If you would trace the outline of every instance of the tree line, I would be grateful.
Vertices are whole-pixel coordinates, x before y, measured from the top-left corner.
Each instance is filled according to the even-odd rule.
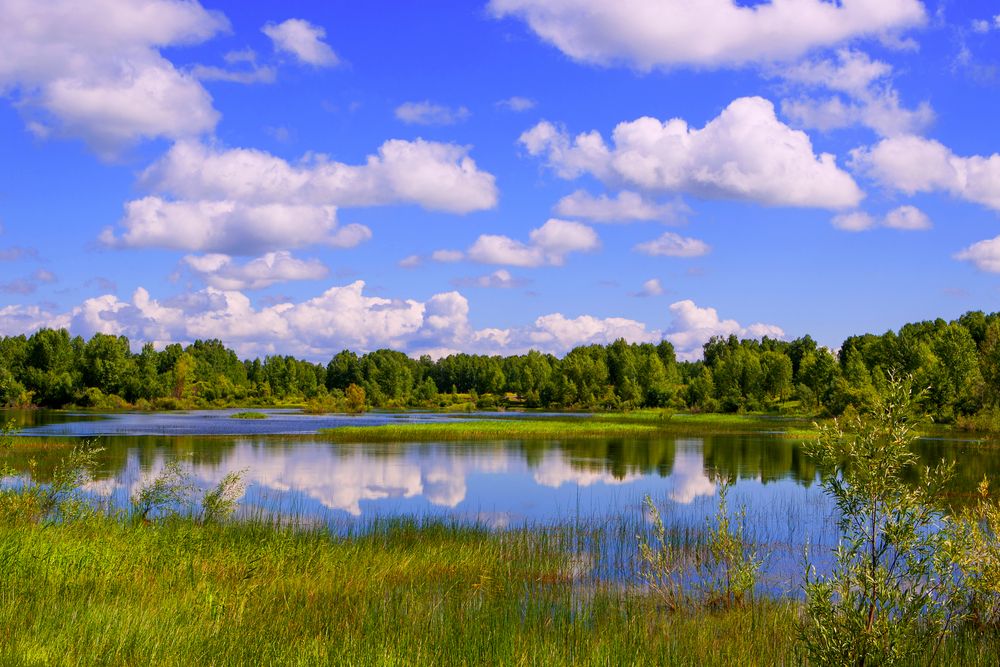
[[[909,324],[881,335],[866,334],[848,337],[835,352],[819,345],[808,335],[789,341],[716,336],[704,345],[702,361],[678,361],[671,342],[632,344],[619,340],[607,345],[579,346],[561,358],[535,351],[507,357],[456,353],[436,360],[426,356],[415,359],[385,348],[360,355],[345,349],[324,365],[281,355],[243,361],[219,340],[200,340],[186,346],[171,344],[158,352],[150,343],[134,353],[127,337],[96,334],[87,341],[64,330],[42,329],[31,335],[0,337],[0,404],[11,406],[126,408],[216,407],[230,405],[273,405],[310,403],[337,408],[350,396],[371,407],[512,407],[607,410],[649,407],[715,412],[786,411],[839,415],[848,410],[865,411],[885,390],[890,373],[911,375],[918,386],[929,387],[923,407],[939,421],[953,421],[975,415],[997,415],[1000,402],[1000,313],[973,311],[949,322],[942,319]]]

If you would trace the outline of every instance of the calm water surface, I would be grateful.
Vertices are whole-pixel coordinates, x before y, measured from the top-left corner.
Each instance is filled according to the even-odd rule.
[[[412,421],[462,419],[471,416],[417,413],[317,416],[266,409],[267,420],[232,419],[232,411],[100,415],[36,412],[19,414],[26,435],[57,437],[101,436],[101,467],[86,490],[114,506],[127,506],[131,493],[159,473],[168,461],[183,460],[199,487],[210,488],[229,472],[242,471],[248,486],[241,503],[241,512],[287,515],[340,527],[392,515],[441,516],[499,527],[602,520],[624,516],[642,522],[642,498],[651,495],[672,525],[699,527],[715,512],[720,482],[731,479],[730,507],[746,506],[750,538],[769,546],[785,569],[793,567],[806,541],[818,547],[835,543],[831,505],[816,484],[816,472],[795,440],[767,434],[632,439],[366,444],[325,443],[316,430],[344,425],[368,425],[404,420]],[[958,461],[955,498],[970,497],[982,475],[1000,479],[1000,455],[973,441],[930,439],[919,442],[920,453],[929,464],[944,458]],[[36,452],[36,474],[43,482],[62,452]]]

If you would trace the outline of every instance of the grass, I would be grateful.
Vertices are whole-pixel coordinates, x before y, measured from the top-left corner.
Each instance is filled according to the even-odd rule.
[[[805,427],[805,423],[750,416],[724,415],[672,415],[659,410],[598,414],[586,417],[511,417],[416,423],[399,423],[371,426],[349,426],[321,429],[320,433],[328,439],[338,442],[389,442],[467,440],[548,440],[568,438],[644,437],[661,435],[757,432],[763,431],[779,432],[790,437],[814,437],[814,431]]]
[[[248,419],[253,420],[266,419],[267,415],[263,413],[251,411],[245,411],[243,412],[238,412],[230,415],[230,418],[237,419]]]
[[[659,427],[652,424],[616,423],[600,422],[581,418],[559,419],[498,418],[462,421],[416,423],[397,423],[374,426],[349,426],[324,429],[320,431],[326,438],[341,442],[385,442],[447,440],[509,440],[608,437],[644,436],[656,433]]]
[[[728,610],[669,614],[639,588],[601,583],[585,575],[570,556],[580,536],[565,526],[496,532],[437,521],[396,520],[377,522],[365,531],[338,537],[327,529],[296,527],[260,519],[207,526],[186,518],[145,525],[99,514],[68,522],[44,525],[16,521],[0,513],[0,663],[7,665],[138,664],[176,665],[325,664],[379,665],[550,664],[789,664],[796,662],[794,629],[800,615],[798,602],[766,600]],[[945,646],[941,664],[997,664],[996,637],[960,636]]]
[[[566,534],[551,530],[496,532],[432,522],[392,521],[365,533],[339,539],[324,529],[301,529],[258,521],[206,527],[183,518],[148,527],[98,516],[55,526],[0,524],[0,664],[482,664],[657,664],[701,661],[773,663],[790,649],[786,629],[797,613],[792,604],[775,603],[722,615],[671,616],[660,613],[648,597],[613,586],[578,586],[564,552]]]

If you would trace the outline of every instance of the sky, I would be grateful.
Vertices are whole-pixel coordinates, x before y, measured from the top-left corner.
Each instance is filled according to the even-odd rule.
[[[253,3],[169,0],[0,0],[0,336],[59,326],[86,337],[98,332],[128,336],[135,346],[218,338],[245,357],[281,353],[323,361],[344,348],[362,352],[384,347],[437,357],[455,352],[514,354],[533,348],[560,355],[579,344],[670,340],[683,359],[694,359],[714,334],[792,339],[807,334],[835,350],[845,337],[975,310],[996,311],[1000,294],[1000,1],[958,0],[699,0],[535,0]]]

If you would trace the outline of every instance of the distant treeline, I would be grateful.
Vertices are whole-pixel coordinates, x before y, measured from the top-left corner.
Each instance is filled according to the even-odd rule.
[[[714,338],[703,346],[703,361],[678,362],[672,343],[630,344],[621,339],[610,344],[576,347],[562,358],[533,351],[509,357],[457,354],[434,360],[426,356],[416,359],[386,348],[361,355],[346,350],[335,355],[325,366],[282,355],[244,361],[217,340],[197,341],[185,347],[174,343],[157,352],[150,343],[134,354],[126,337],[96,334],[88,341],[62,330],[42,329],[30,336],[0,337],[0,403],[8,406],[177,408],[198,406],[308,404],[333,408],[362,397],[372,407],[525,407],[617,410],[644,407],[732,412],[773,411],[840,414],[849,409],[864,410],[885,386],[888,373],[912,375],[917,386],[928,387],[924,407],[939,420],[952,421],[974,415],[995,417],[1000,396],[1000,313],[985,314],[976,310],[948,323],[942,319],[905,325],[899,331],[848,337],[835,354],[806,336],[794,340]]]

